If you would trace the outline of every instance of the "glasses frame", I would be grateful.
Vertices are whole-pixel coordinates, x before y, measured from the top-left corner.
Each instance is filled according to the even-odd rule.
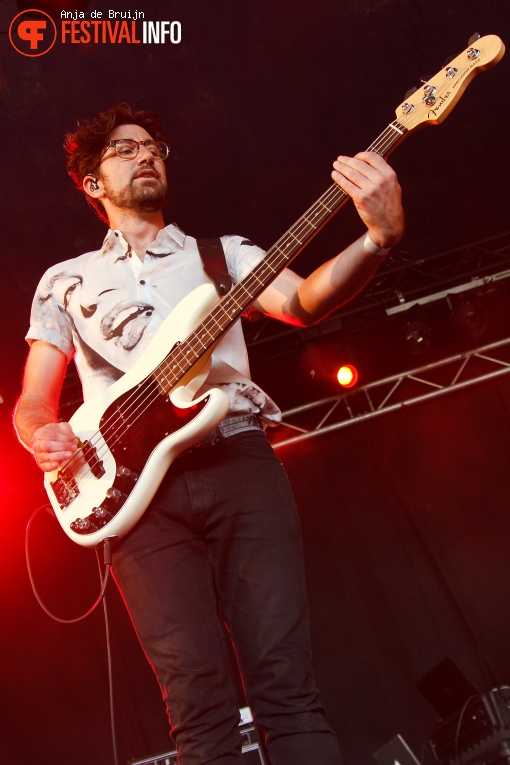
[[[147,148],[147,144],[154,143],[166,148],[166,156],[164,157],[153,155],[154,159],[158,159],[165,161],[168,157],[170,153],[170,146],[165,142],[154,139],[150,139],[138,141],[128,138],[121,139],[115,139],[110,141],[106,146],[100,156],[99,161],[101,161],[109,148],[114,148],[116,155],[123,159],[135,159],[137,156],[141,145]],[[123,157],[118,153],[117,144],[125,141],[131,141],[136,144],[136,151],[132,157]]]

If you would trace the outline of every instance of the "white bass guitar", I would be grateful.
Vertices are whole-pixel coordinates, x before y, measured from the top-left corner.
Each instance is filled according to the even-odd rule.
[[[105,539],[124,535],[136,524],[149,504],[172,461],[181,453],[213,430],[226,414],[229,402],[226,394],[218,388],[194,398],[209,372],[211,354],[220,337],[270,283],[297,255],[349,197],[334,183],[269,250],[262,261],[220,301],[213,285],[203,285],[189,294],[165,320],[145,352],[128,372],[104,391],[84,403],[69,421],[80,442],[80,449],[63,467],[45,475],[45,487],[56,517],[69,537],[82,546],[94,547]],[[442,123],[476,73],[490,68],[502,58],[505,48],[498,36],[490,35],[471,42],[470,46],[398,107],[395,119],[367,149],[386,156],[412,132],[425,125]]]

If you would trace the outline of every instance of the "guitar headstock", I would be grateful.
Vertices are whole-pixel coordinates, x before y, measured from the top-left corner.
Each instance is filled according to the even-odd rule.
[[[427,124],[440,124],[453,109],[469,83],[478,72],[486,70],[497,64],[504,55],[505,47],[501,39],[495,35],[488,35],[476,40],[464,51],[450,62],[446,66],[402,103],[396,110],[397,121],[409,132]]]

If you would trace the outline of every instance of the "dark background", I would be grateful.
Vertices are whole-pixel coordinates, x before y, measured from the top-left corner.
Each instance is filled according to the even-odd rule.
[[[5,33],[19,9],[13,0],[0,0],[1,196],[2,373],[0,379],[2,554],[2,669],[1,762],[7,765],[111,764],[105,638],[101,610],[81,624],[64,626],[51,621],[39,608],[30,589],[24,557],[24,528],[34,509],[46,501],[39,472],[13,438],[9,416],[20,386],[30,305],[37,282],[47,266],[99,245],[105,231],[67,178],[61,147],[64,134],[81,119],[124,99],[136,108],[152,108],[160,114],[171,138],[169,221],[198,236],[240,233],[267,247],[328,187],[332,158],[366,148],[392,119],[407,90],[440,69],[445,59],[465,49],[472,32],[510,37],[510,11],[506,0],[362,0],[270,3],[265,0],[178,0],[169,4],[152,0],[142,7],[148,20],[180,20],[184,36],[180,45],[55,46],[47,55],[29,60],[13,50]],[[318,680],[331,721],[341,737],[347,765],[370,761],[371,753],[399,730],[419,754],[438,717],[415,689],[416,681],[443,658],[450,655],[481,689],[510,682],[508,538],[509,456],[508,385],[503,378],[281,450],[295,489],[303,524]],[[404,191],[408,230],[399,250],[417,261],[508,231],[509,118],[507,57],[492,71],[478,75],[444,125],[414,135],[391,157]],[[113,586],[109,598],[120,762],[169,749],[162,701]],[[47,514],[36,517],[30,544],[35,578],[48,605],[67,618],[84,612],[100,588],[94,555],[70,543]],[[364,230],[352,209],[346,207],[293,265],[303,276]],[[275,363],[272,387],[283,390],[287,366]],[[114,1],[100,9],[127,10]],[[292,375],[289,390],[301,383]]]

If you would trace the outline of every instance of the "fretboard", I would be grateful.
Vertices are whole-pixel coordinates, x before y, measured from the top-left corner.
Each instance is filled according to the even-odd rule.
[[[350,198],[337,184],[333,184],[267,252],[265,256],[249,274],[232,288],[229,292],[187,338],[170,352],[153,374],[162,389],[170,390],[220,338],[266,288],[294,259],[328,221]],[[385,157],[403,140],[408,130],[397,121],[393,121],[369,147],[366,151],[374,151]]]

